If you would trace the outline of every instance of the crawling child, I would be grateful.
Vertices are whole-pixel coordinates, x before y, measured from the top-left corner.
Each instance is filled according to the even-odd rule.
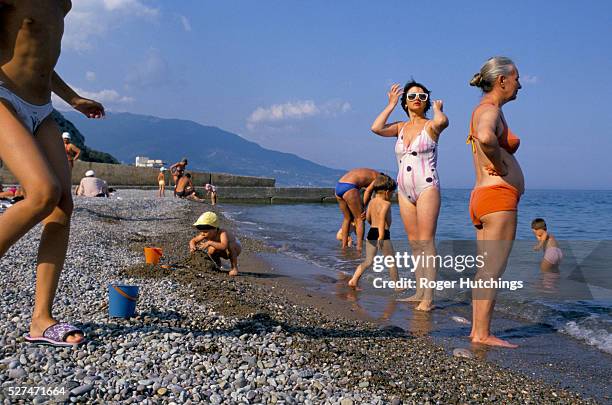
[[[350,287],[357,288],[359,280],[364,271],[372,265],[376,254],[380,249],[385,256],[396,256],[390,240],[391,212],[391,198],[397,187],[396,182],[388,176],[384,174],[379,174],[373,183],[373,190],[374,196],[369,205],[366,212],[366,219],[370,224],[370,229],[367,235],[366,254],[366,260],[358,266],[353,276],[348,283]],[[394,265],[390,267],[390,275],[392,280],[397,281],[398,277],[397,269]]]
[[[531,226],[533,232],[538,241],[538,243],[533,248],[535,251],[543,249],[544,251],[544,255],[540,267],[542,271],[557,271],[560,263],[563,257],[563,254],[554,236],[547,231],[547,226],[545,220],[541,218],[537,218],[532,221]]]
[[[242,247],[239,241],[230,231],[220,228],[217,215],[213,212],[208,211],[202,214],[193,225],[201,232],[197,236],[190,240],[189,245],[190,252],[193,253],[197,250],[201,250],[208,253],[213,260],[218,264],[221,258],[231,261],[231,268],[229,274],[231,276],[238,276],[237,259],[241,252]]]

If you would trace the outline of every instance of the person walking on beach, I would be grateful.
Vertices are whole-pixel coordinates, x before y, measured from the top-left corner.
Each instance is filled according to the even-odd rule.
[[[158,184],[159,190],[158,188],[158,193],[159,197],[165,197],[165,173],[164,175],[165,168],[162,167],[157,177]]]
[[[27,341],[64,346],[78,344],[84,341],[84,333],[72,325],[53,319],[52,308],[67,249],[71,215],[73,209],[70,168],[61,140],[61,131],[50,115],[53,109],[51,102],[52,91],[90,119],[104,117],[104,108],[100,103],[81,97],[61,79],[54,69],[60,54],[65,16],[72,6],[69,0],[37,1],[0,0],[0,158],[25,190],[26,198],[8,209],[0,217],[0,258],[16,242],[39,222],[44,222],[38,253],[34,306]]]
[[[335,190],[335,195],[340,209],[343,214],[342,233],[342,248],[348,247],[348,239],[350,224],[353,220],[355,222],[357,241],[357,251],[361,252],[363,247],[364,227],[365,212],[364,209],[367,205],[370,199],[373,188],[373,184],[380,172],[367,168],[357,168],[348,172],[338,180]],[[366,188],[363,199],[361,199],[360,190]]]
[[[372,190],[374,195],[366,211],[366,219],[370,224],[370,229],[367,235],[366,252],[366,260],[358,266],[353,276],[348,283],[349,287],[356,288],[363,272],[373,264],[374,258],[378,251],[382,251],[382,255],[394,257],[395,253],[390,238],[390,229],[392,221],[391,212],[391,198],[394,192],[398,188],[396,182],[388,176],[384,174],[379,174],[373,184]],[[392,265],[390,268],[390,276],[393,281],[398,281],[398,274],[396,266]]]
[[[74,161],[79,159],[81,151],[78,147],[71,143],[71,135],[67,132],[63,132],[62,137],[67,158],[71,169],[74,167]]]
[[[439,177],[437,171],[437,155],[439,136],[448,125],[448,119],[443,112],[443,100],[437,100],[432,103],[430,99],[430,91],[422,84],[411,80],[403,88],[398,84],[392,85],[388,93],[388,104],[372,124],[371,130],[377,135],[385,137],[396,137],[395,152],[399,170],[397,178],[400,213],[413,254],[422,254],[433,257],[436,253],[434,242],[441,202]],[[436,268],[424,265],[415,269],[417,291],[413,296],[402,300],[418,302],[416,310],[430,311],[433,307],[433,289],[421,287],[420,280],[424,278],[429,281],[436,280]],[[410,120],[387,123],[390,115],[400,99],[402,107]],[[432,106],[434,115],[430,121],[425,115]]]
[[[470,122],[470,131],[466,143],[471,144],[471,149],[476,177],[476,183],[470,197],[469,210],[472,221],[475,227],[478,244],[478,254],[484,256],[484,266],[477,271],[475,280],[497,280],[504,272],[516,232],[518,202],[524,191],[524,178],[520,165],[514,155],[519,146],[520,140],[509,128],[501,107],[516,98],[520,86],[518,69],[511,59],[504,57],[494,57],[487,60],[470,81],[470,85],[480,88],[483,93],[481,100],[474,110]],[[492,335],[490,329],[491,320],[495,304],[496,289],[473,288],[472,292],[473,304],[473,319],[470,337],[474,343],[513,348],[517,346]]]

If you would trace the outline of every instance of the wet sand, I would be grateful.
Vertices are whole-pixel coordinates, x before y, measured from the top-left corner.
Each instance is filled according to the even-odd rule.
[[[204,303],[223,315],[240,319],[241,331],[247,333],[258,325],[268,328],[279,327],[296,338],[294,350],[307,353],[309,369],[323,371],[330,365],[340,368],[342,377],[337,381],[340,386],[351,387],[357,390],[381,393],[392,403],[435,402],[448,403],[485,402],[498,401],[504,403],[583,403],[585,397],[592,396],[604,403],[609,400],[603,393],[582,391],[582,396],[563,389],[549,377],[546,382],[486,361],[453,357],[449,348],[469,345],[466,340],[456,335],[428,337],[427,331],[441,328],[428,326],[437,315],[419,315],[412,318],[412,327],[398,327],[365,308],[359,301],[359,296],[333,278],[308,280],[309,275],[306,267],[284,257],[257,240],[240,237],[244,250],[239,260],[240,276],[235,278],[214,269],[211,262],[200,254],[188,256],[187,242],[197,233],[190,225],[207,206],[192,203],[193,216],[175,220],[167,233],[153,241],[164,249],[165,256],[161,264],[172,265],[172,271],[159,266],[137,265],[126,270],[125,275],[150,279],[170,279],[182,286],[182,295]],[[134,250],[141,250],[150,240],[137,237],[130,243]],[[232,223],[222,219],[222,226],[233,228]],[[303,278],[288,276],[302,272]],[[495,362],[496,355],[489,355]]]

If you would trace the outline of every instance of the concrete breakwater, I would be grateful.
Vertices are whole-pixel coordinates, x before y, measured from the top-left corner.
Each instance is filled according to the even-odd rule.
[[[260,177],[235,175],[223,173],[203,172],[188,170],[192,175],[193,182],[198,192],[202,192],[203,185],[207,183],[214,184],[217,188],[219,201],[229,203],[289,204],[294,203],[336,203],[335,192],[334,188],[304,187],[275,187],[275,179]],[[123,165],[76,161],[72,173],[72,184],[77,186],[87,170],[95,170],[96,176],[107,181],[110,186],[115,188],[156,189],[159,169]],[[0,184],[17,184],[17,178],[3,166],[0,170]],[[170,174],[166,173],[167,190],[171,193]],[[394,196],[393,201],[398,199]]]
[[[76,161],[72,173],[72,182],[74,185],[78,184],[86,171],[90,169],[96,171],[96,176],[105,180],[111,186],[128,186],[136,188],[152,186],[157,187],[157,176],[159,172],[158,168],[139,167],[124,165],[89,162]],[[250,176],[242,176],[222,173],[202,172],[188,170],[192,175],[194,185],[199,186],[208,183],[223,187],[229,186],[234,187],[274,187],[276,179]],[[0,169],[0,183],[5,184],[14,184],[18,181],[14,176],[5,166]],[[166,182],[169,183],[170,178],[170,174],[166,172]]]

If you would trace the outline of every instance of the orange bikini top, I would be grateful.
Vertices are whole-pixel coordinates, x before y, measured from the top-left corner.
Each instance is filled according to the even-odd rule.
[[[503,128],[502,135],[498,139],[499,144],[501,148],[505,149],[508,153],[513,154],[516,152],[520,145],[520,138],[511,131],[502,116]],[[470,132],[466,140],[466,144],[471,143],[473,153],[477,152],[476,151],[475,141],[477,138],[474,131],[473,122],[474,115],[478,108],[483,105],[488,104],[495,105],[491,103],[482,103],[477,106],[474,110],[471,117],[470,126]]]

